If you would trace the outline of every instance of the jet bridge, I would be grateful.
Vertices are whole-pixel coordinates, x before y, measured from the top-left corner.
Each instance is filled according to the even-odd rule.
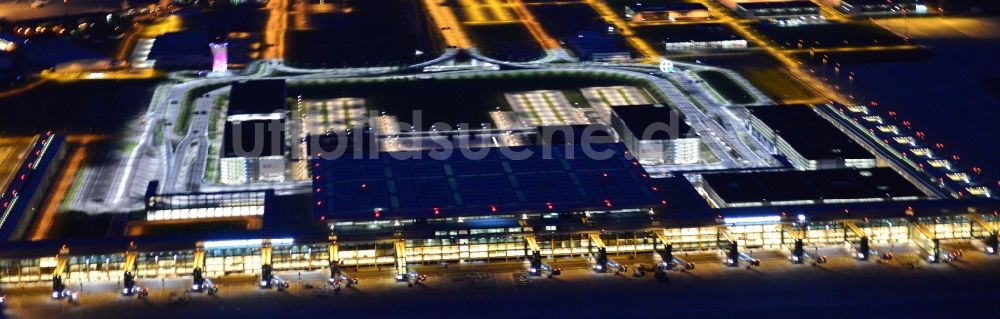
[[[845,234],[845,242],[847,242],[847,236],[848,232],[854,234],[860,238],[855,254],[856,259],[860,261],[867,261],[872,253],[876,255],[879,254],[870,248],[869,237],[854,221],[844,222]]]
[[[850,244],[850,242],[847,238],[848,234],[854,234],[860,238],[858,245],[855,249],[855,258],[860,261],[868,261],[871,255],[877,256],[883,260],[890,260],[893,256],[891,252],[880,252],[871,248],[870,239],[866,232],[853,221],[844,221],[845,237],[845,243]]]
[[[950,262],[959,259],[963,254],[962,250],[948,251],[943,251],[940,245],[940,239],[938,239],[932,227],[923,224],[915,220],[912,224],[913,231],[911,232],[913,242],[924,252],[926,259],[929,263]]]
[[[394,244],[396,260],[395,258],[396,277],[397,281],[404,281],[408,283],[408,286],[412,287],[413,285],[426,280],[426,275],[419,274],[410,270],[407,263],[406,250],[406,243],[404,239],[399,239]]]
[[[260,288],[269,289],[273,287],[280,291],[289,287],[288,283],[279,277],[273,274],[273,257],[272,259],[273,248],[271,240],[264,238],[261,243],[261,275]]]
[[[731,267],[736,267],[740,265],[740,262],[745,262],[748,268],[760,266],[760,261],[746,253],[739,251],[737,238],[729,232],[728,228],[723,226],[718,228],[719,248],[725,253],[726,257],[725,264]]]
[[[206,258],[206,253],[203,242],[198,242],[195,249],[192,271],[193,280],[191,292],[202,292],[204,291],[211,295],[217,292],[218,288],[214,285],[210,279],[204,277]]]
[[[352,287],[358,283],[358,280],[347,275],[339,266],[339,246],[337,242],[337,236],[329,236],[328,253],[328,257],[330,272],[330,277],[327,283],[334,287],[335,290],[339,290],[342,284],[348,287]]]
[[[540,276],[544,273],[549,277],[555,276],[561,274],[561,269],[552,267],[544,263],[542,260],[540,252],[540,248],[534,235],[525,235],[525,241],[526,245],[529,250],[528,257],[530,266],[529,269],[529,274],[533,276]]]
[[[52,293],[51,295],[53,299],[60,299],[69,296],[74,293],[70,292],[63,281],[63,277],[68,269],[69,253],[69,249],[67,245],[62,245],[56,257],[56,265],[52,272]]]
[[[125,257],[122,268],[123,270],[123,284],[122,295],[132,295],[140,290],[135,281],[137,273],[138,267],[136,262],[138,254],[136,250],[138,250],[134,242],[131,242],[125,252]]]
[[[678,269],[682,271],[691,270],[695,267],[694,263],[689,262],[673,254],[672,251],[673,246],[666,234],[666,230],[662,229],[658,230],[654,230],[653,232],[659,242],[664,245],[664,249],[662,250],[655,249],[655,243],[654,245],[654,249],[660,256],[662,261],[662,265],[667,270]],[[659,265],[657,270],[659,271]]]
[[[804,242],[806,235],[805,229],[798,228],[792,224],[782,224],[782,232],[793,240],[790,248],[791,254],[790,259],[792,263],[800,264],[805,262],[806,260],[810,260],[813,265],[827,262],[827,257],[816,254],[811,254],[805,251]]]
[[[973,222],[977,224],[988,232],[987,237],[983,240],[986,245],[985,251],[989,254],[997,254],[999,249],[998,244],[1000,240],[998,240],[998,230],[995,225],[988,222],[984,219],[982,215],[973,214],[968,216]]]
[[[627,272],[627,266],[623,265],[608,258],[606,245],[600,237],[600,233],[588,233],[591,248],[596,247],[596,253],[594,253],[594,259],[595,261],[594,270],[602,273],[612,271],[616,274]]]

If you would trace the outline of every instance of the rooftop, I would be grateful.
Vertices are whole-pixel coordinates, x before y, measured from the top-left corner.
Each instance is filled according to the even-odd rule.
[[[177,32],[172,32],[157,36],[149,53],[149,58],[154,60],[162,57],[173,56],[203,56],[207,57],[211,56],[211,52],[208,46],[211,40],[209,33],[204,31],[181,31]]]
[[[809,107],[805,105],[788,105],[786,106],[764,106],[747,108],[751,115],[761,121],[770,128],[800,154],[807,159],[874,159],[873,155],[856,143],[826,120],[821,118]]]
[[[805,0],[797,0],[795,1],[772,1],[750,2],[738,2],[737,6],[747,10],[773,9],[796,8],[814,8],[819,11],[819,6],[811,1]]]
[[[846,3],[850,5],[894,5],[917,4],[921,4],[927,1],[917,0],[840,0],[841,3]]]
[[[256,157],[279,156],[284,154],[284,140],[285,136],[283,120],[265,120],[252,120],[233,122],[227,122],[225,128],[223,138],[223,150],[222,157],[226,158],[233,157]]]
[[[814,200],[853,200],[876,199],[922,198],[926,195],[890,168],[877,168],[862,170],[846,169],[807,171],[780,171],[707,174],[702,176],[705,186],[713,191],[728,204],[739,203],[757,203]]]
[[[643,137],[644,133],[647,129],[655,129],[649,139],[656,140],[666,140],[687,137],[693,134],[689,125],[684,122],[683,116],[676,111],[668,107],[649,105],[632,105],[628,106],[613,106],[612,110],[616,117],[621,119],[634,136],[639,138]]]
[[[699,3],[667,3],[651,5],[642,5],[640,2],[635,5],[627,6],[635,11],[640,12],[649,12],[672,11],[681,11],[704,10],[709,10],[705,6]]]
[[[311,159],[314,181],[314,211],[317,216],[337,220],[352,220],[447,217],[555,211],[559,212],[634,208],[659,206],[665,196],[654,190],[648,175],[640,165],[625,158],[622,144],[591,144],[586,147],[599,152],[611,151],[610,157],[602,159],[587,157],[584,146],[575,144],[478,149],[472,151],[484,153],[465,157],[456,150],[443,159],[433,159],[430,151],[407,153],[380,153],[377,158],[360,158],[345,156],[335,159]],[[551,156],[545,157],[543,147],[551,147]],[[517,157],[519,153],[527,153],[524,159]]]
[[[622,53],[629,53],[629,49],[624,44],[619,36],[615,35],[611,35],[594,31],[585,31],[580,33],[575,37],[571,37],[565,41],[576,50],[579,55],[589,57],[595,54]]]
[[[285,81],[280,79],[270,79],[266,80],[250,80],[234,82],[229,96],[228,115],[251,114],[266,114],[273,113],[277,110],[284,110],[286,106],[287,87]]]

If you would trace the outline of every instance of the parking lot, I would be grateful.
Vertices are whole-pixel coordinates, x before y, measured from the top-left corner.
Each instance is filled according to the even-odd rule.
[[[575,108],[567,99],[562,92],[553,90],[537,90],[539,91],[518,92],[505,94],[507,101],[515,113],[526,116],[521,119],[527,121],[532,125],[565,125],[588,124],[590,123],[584,114],[582,109]]]
[[[644,93],[637,88],[632,86],[613,86],[611,87],[593,87],[581,89],[582,94],[589,104],[595,109],[599,111],[604,120],[610,123],[611,106],[636,105],[642,105],[653,104],[650,98]]]

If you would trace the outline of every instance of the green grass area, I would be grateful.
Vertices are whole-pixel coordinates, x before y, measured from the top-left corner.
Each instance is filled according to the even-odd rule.
[[[219,170],[218,163],[218,150],[215,143],[211,143],[209,149],[207,159],[205,174],[204,179],[209,183],[217,183],[218,181]]]
[[[175,122],[173,123],[174,133],[181,136],[185,135],[189,126],[194,107],[193,102],[189,102],[185,101],[185,102],[178,111],[177,117]]]
[[[196,100],[211,91],[223,86],[224,85],[215,85],[211,86],[206,86],[198,87],[187,92],[182,101],[175,121],[173,125],[175,134],[182,136],[186,135],[194,109],[194,104]]]
[[[738,73],[768,97],[777,102],[790,101],[812,100],[818,98],[810,89],[804,86],[790,74],[782,63],[764,52],[747,52],[740,54],[681,58],[677,60],[694,63],[696,60],[703,64],[730,69]]]
[[[209,137],[211,138],[213,134],[217,133],[219,127],[218,122],[221,118],[224,113],[224,109],[228,102],[228,94],[222,94],[217,96],[210,114],[209,128],[208,129]]]
[[[124,143],[121,148],[121,151],[126,154],[130,154],[138,145],[139,143],[140,142],[134,139],[131,139]]]
[[[702,143],[699,146],[700,157],[699,158],[701,162],[707,164],[719,162],[719,158],[710,150],[706,144]]]
[[[755,98],[741,86],[727,75],[721,72],[712,70],[696,72],[696,74],[701,78],[715,91],[722,95],[723,98],[734,104],[747,104],[756,102]]]
[[[740,70],[741,75],[751,82],[755,86],[774,100],[779,101],[811,100],[818,98],[810,90],[798,82],[785,70],[771,68],[751,67],[747,67]]]
[[[154,139],[154,143],[157,145],[161,145],[163,141],[163,126],[161,125],[157,125],[156,127]]]

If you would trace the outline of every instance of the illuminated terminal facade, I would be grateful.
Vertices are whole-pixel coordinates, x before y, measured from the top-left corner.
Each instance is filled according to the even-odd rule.
[[[930,200],[891,171],[878,169],[706,175],[695,185],[684,175],[653,177],[636,161],[628,158],[628,149],[621,143],[577,144],[551,140],[546,143],[510,148],[476,148],[476,158],[456,150],[450,157],[431,157],[432,150],[393,153],[377,152],[375,157],[312,158],[309,163],[312,173],[310,195],[275,196],[274,191],[255,191],[158,195],[155,183],[147,189],[145,209],[124,225],[120,236],[78,242],[67,248],[59,241],[6,241],[0,251],[0,284],[48,282],[57,277],[68,283],[117,280],[130,273],[138,278],[260,276],[276,271],[395,269],[399,275],[409,274],[421,265],[447,262],[531,260],[561,258],[615,258],[648,254],[663,260],[674,252],[717,253],[725,264],[738,263],[734,254],[747,250],[778,250],[801,258],[801,247],[851,247],[849,255],[890,247],[912,246],[930,262],[938,261],[948,250],[940,243],[952,240],[981,240],[995,250],[1000,205],[994,200]],[[588,156],[585,146],[604,156]],[[733,180],[744,175],[754,180],[747,182]],[[749,200],[739,199],[747,193],[758,194]],[[739,205],[754,200],[767,204]],[[698,188],[707,189],[711,202]],[[767,188],[745,188],[766,183]],[[812,197],[823,198],[822,202],[805,200]]]
[[[321,190],[312,198],[327,202],[315,203],[314,220],[326,227],[299,225],[290,230],[273,225],[290,211],[275,207],[278,201],[268,196],[262,229],[214,234],[149,233],[82,242],[61,250],[61,242],[6,242],[0,253],[0,284],[49,282],[57,269],[64,282],[120,280],[131,257],[137,278],[185,277],[198,268],[202,276],[214,278],[235,275],[262,275],[264,267],[272,271],[323,270],[335,265],[345,270],[393,269],[406,274],[419,265],[466,261],[511,261],[537,255],[547,259],[591,257],[603,251],[610,259],[648,253],[662,258],[673,252],[724,252],[751,250],[780,250],[794,255],[795,247],[840,247],[865,245],[873,250],[890,247],[913,247],[929,261],[938,260],[946,251],[940,243],[952,240],[982,240],[993,249],[1000,219],[991,212],[1000,207],[993,201],[935,201],[921,200],[712,209],[683,177],[643,178],[633,185],[619,174],[642,173],[622,166],[609,172],[613,180],[590,201],[578,193],[581,188],[568,186],[563,198],[542,198],[536,193],[520,201],[515,184],[524,191],[546,187],[543,178],[573,178],[573,174],[559,172],[562,160],[555,160],[551,166],[537,162],[507,170],[499,163],[496,183],[479,187],[508,186],[509,201],[502,205],[499,197],[479,200],[472,195],[490,194],[476,188],[451,189],[469,169],[460,161],[417,161],[427,169],[429,181],[421,184],[420,177],[405,175],[371,181],[367,189],[352,178],[334,189],[351,192],[358,198],[344,199]],[[174,199],[178,195],[152,196],[152,212],[243,196],[256,203],[256,195],[229,195],[211,194],[201,198]],[[600,168],[575,176],[590,186],[603,184]],[[328,178],[349,173],[324,172],[314,188],[329,187]],[[363,165],[373,171],[408,164],[376,162]],[[398,191],[425,191],[417,194],[391,193],[393,187]],[[189,203],[169,207],[161,205],[173,201]],[[123,251],[132,242],[142,249]],[[365,208],[371,205],[384,205],[381,210]],[[189,219],[184,222],[206,223],[210,221]],[[636,194],[648,186],[648,196]],[[327,171],[323,163],[313,170]],[[521,181],[543,182],[532,186]],[[601,196],[609,196],[610,205]]]

